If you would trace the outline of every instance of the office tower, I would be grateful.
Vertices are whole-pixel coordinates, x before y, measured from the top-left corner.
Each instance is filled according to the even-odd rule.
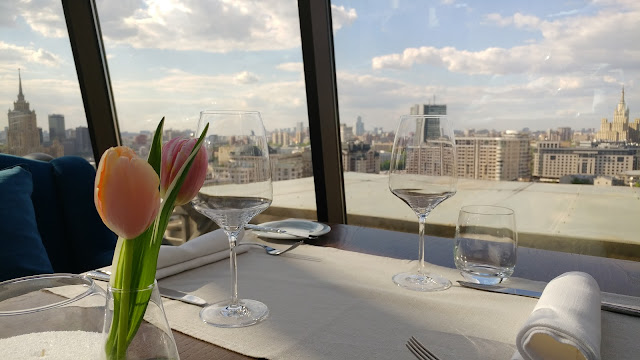
[[[66,137],[65,128],[65,122],[64,115],[60,114],[48,114],[49,130],[49,141],[52,142],[57,139],[61,144]]]
[[[423,137],[416,141],[423,142],[429,139],[436,139],[440,137],[440,122],[438,118],[434,116],[433,118],[425,117],[426,123],[420,122],[416,123],[416,132],[423,132]],[[410,108],[410,115],[446,115],[446,105],[416,104]]]
[[[28,102],[26,102],[22,91],[21,76],[19,71],[19,88],[18,99],[14,104],[14,108],[8,112],[8,126],[7,137],[8,153],[21,156],[40,151],[40,134],[37,126],[35,110],[31,110]]]
[[[600,131],[597,132],[596,139],[605,142],[640,142],[640,118],[636,118],[633,123],[629,123],[629,109],[625,102],[624,93],[624,87],[623,87],[620,101],[614,111],[613,121],[609,124],[608,119],[604,118],[601,121],[601,126]]]
[[[365,132],[364,127],[364,123],[362,120],[361,116],[359,116],[357,117],[356,126],[356,132],[355,134],[356,136],[360,136],[364,135]]]
[[[410,108],[410,115],[446,115],[447,111],[446,110],[446,104],[439,105],[433,104],[416,104]]]
[[[92,154],[92,146],[89,132],[88,127],[77,127],[75,132],[76,134],[76,150],[78,154]]]

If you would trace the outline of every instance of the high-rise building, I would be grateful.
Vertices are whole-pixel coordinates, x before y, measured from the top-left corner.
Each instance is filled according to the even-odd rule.
[[[631,124],[629,121],[629,109],[625,102],[624,95],[624,87],[623,87],[620,101],[614,111],[613,121],[609,124],[608,119],[604,118],[601,121],[601,127],[596,136],[596,140],[607,142],[623,142],[627,143],[631,142],[636,143],[640,141],[640,118],[636,118]]]
[[[410,115],[446,115],[447,111],[446,110],[446,105],[444,104],[439,105],[435,104],[416,104],[410,108]]]
[[[356,122],[356,131],[355,135],[357,136],[361,136],[364,135],[365,132],[364,127],[364,123],[362,120],[361,116],[358,116]]]
[[[439,117],[435,116],[433,117],[425,117],[424,121],[418,121],[416,125],[417,127],[415,131],[423,134],[422,138],[416,140],[418,143],[426,141],[428,139],[436,139],[440,137],[440,122]],[[446,115],[446,105],[416,104],[410,108],[410,115],[442,115]]]
[[[56,140],[62,143],[66,137],[65,128],[65,122],[64,115],[60,114],[48,114],[49,130],[49,141],[52,142]]]
[[[512,131],[508,131],[500,137],[462,137],[456,138],[457,172],[459,177],[473,179],[506,181],[529,180],[531,174],[529,166],[530,162],[528,135]]]
[[[29,103],[25,101],[22,89],[21,76],[19,71],[19,88],[18,99],[14,104],[13,110],[9,110],[8,115],[7,145],[8,153],[21,156],[40,151],[40,133],[37,127],[36,115],[35,110],[31,110]]]

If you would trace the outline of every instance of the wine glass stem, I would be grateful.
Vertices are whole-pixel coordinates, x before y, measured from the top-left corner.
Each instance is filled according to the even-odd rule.
[[[422,274],[424,272],[425,254],[425,233],[426,219],[427,215],[422,213],[419,217],[419,257],[420,259],[419,263],[418,272]]]
[[[231,283],[231,295],[230,306],[234,307],[238,305],[238,297],[237,274],[236,247],[237,243],[237,234],[233,233],[229,233],[230,253],[230,261]]]

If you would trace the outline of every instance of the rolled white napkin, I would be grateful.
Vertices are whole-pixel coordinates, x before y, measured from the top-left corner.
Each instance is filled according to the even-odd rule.
[[[517,336],[516,343],[518,350],[511,359],[523,359],[528,360],[539,359],[552,360],[556,359],[587,360],[600,359],[601,331],[601,293],[597,282],[588,274],[581,272],[568,272],[553,279],[545,288],[536,306]]]
[[[228,236],[220,229],[219,229],[190,240],[179,246],[174,246],[162,245],[159,251],[156,275],[157,280],[183,272],[191,269],[209,264],[230,257]],[[248,251],[247,246],[236,248],[236,253],[239,254]],[[243,231],[238,238],[242,240]]]

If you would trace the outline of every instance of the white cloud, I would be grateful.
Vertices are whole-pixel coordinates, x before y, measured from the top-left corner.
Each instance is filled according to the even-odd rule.
[[[254,74],[247,71],[243,71],[235,75],[235,79],[237,83],[242,84],[249,84],[258,82],[259,80],[258,76]]]
[[[304,70],[302,62],[289,62],[285,63],[277,64],[276,68],[283,71],[292,72],[296,72],[303,73]]]
[[[388,68],[397,69],[408,69],[418,64],[425,64],[446,69],[451,72],[473,75],[482,74],[529,74],[534,73],[551,74],[581,72],[591,64],[607,64],[608,69],[622,68],[640,73],[640,53],[637,46],[637,37],[640,32],[640,10],[622,12],[602,11],[595,15],[557,19],[553,21],[543,21],[536,17],[517,13],[506,17],[496,14],[490,14],[485,19],[495,25],[503,27],[509,26],[538,32],[542,38],[509,48],[493,47],[475,51],[462,50],[452,47],[436,47],[426,46],[414,48],[406,48],[403,52],[379,56],[372,58],[372,68],[376,70]]]
[[[36,66],[41,65],[49,67],[59,67],[63,61],[58,55],[50,52],[41,48],[24,47],[22,46],[11,44],[0,41],[0,63],[6,66],[14,67],[14,70],[26,63],[29,63]]]
[[[357,18],[356,10],[352,8],[348,9],[343,6],[338,6],[331,4],[332,16],[332,23],[334,32],[345,26],[351,25]]]
[[[10,13],[19,14],[32,29],[34,31],[46,37],[59,38],[67,37],[67,30],[61,4],[59,1],[49,0],[33,0],[29,1],[21,1],[17,2],[15,8],[10,10]],[[5,10],[0,7],[0,10]]]
[[[164,115],[167,120],[167,128],[171,127],[179,129],[195,128],[199,111],[206,109],[234,109],[259,110],[262,114],[266,129],[285,128],[300,121],[307,122],[306,93],[303,79],[292,81],[262,79],[258,82],[250,83],[238,83],[238,74],[207,75],[175,69],[156,69],[157,77],[151,81],[125,79],[113,83],[121,127],[127,131],[149,130]],[[140,118],[137,114],[144,114],[144,118]],[[142,98],[141,93],[146,94]]]
[[[300,46],[299,24],[296,0],[266,0],[262,1],[242,0],[221,0],[209,1],[187,0],[182,1],[172,0],[151,0],[126,2],[121,8],[119,2],[100,0],[98,6],[104,39],[114,45],[123,45],[138,48],[182,50],[192,50],[219,53],[234,51],[255,51],[292,49]],[[334,31],[350,24],[358,18],[355,9],[342,6],[332,6]]]

